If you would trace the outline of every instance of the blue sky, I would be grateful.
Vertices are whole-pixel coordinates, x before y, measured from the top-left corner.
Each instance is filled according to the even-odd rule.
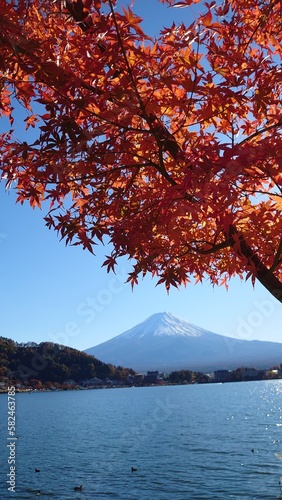
[[[179,290],[172,289],[168,296],[165,287],[155,286],[157,282],[148,276],[132,291],[129,284],[124,284],[131,264],[125,259],[121,261],[116,275],[108,273],[101,266],[108,249],[99,245],[96,257],[78,247],[66,247],[55,234],[45,227],[43,219],[45,211],[33,210],[27,205],[16,205],[14,192],[4,193],[4,183],[0,183],[1,212],[0,221],[1,282],[0,335],[21,342],[32,341],[36,342],[49,341],[60,343],[83,350],[107,340],[132,327],[156,312],[166,311],[213,332],[239,339],[251,340],[255,339],[281,342],[281,305],[258,282],[254,289],[249,281],[245,283],[236,278],[231,281],[228,293],[223,287],[214,288],[208,283],[188,286]],[[196,7],[189,9],[168,9],[153,0],[135,0],[134,10],[145,19],[144,29],[152,35],[163,26],[168,26],[173,20],[190,22],[196,14]],[[8,125],[5,120],[0,121],[0,130],[4,131]]]

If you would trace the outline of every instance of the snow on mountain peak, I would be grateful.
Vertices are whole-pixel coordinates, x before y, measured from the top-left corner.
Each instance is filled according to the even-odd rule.
[[[201,336],[205,332],[200,328],[188,323],[182,319],[178,318],[167,312],[154,314],[128,331],[127,331],[120,335],[127,338],[141,338],[145,336],[184,336],[197,337]]]
[[[127,331],[95,347],[86,350],[86,352],[105,362],[118,366],[130,367],[141,373],[151,370],[165,371],[167,373],[184,369],[207,372],[222,369],[235,369],[239,366],[254,366],[258,368],[278,365],[282,358],[282,345],[277,343],[234,339],[211,332],[191,324],[166,312],[154,314],[144,321]]]

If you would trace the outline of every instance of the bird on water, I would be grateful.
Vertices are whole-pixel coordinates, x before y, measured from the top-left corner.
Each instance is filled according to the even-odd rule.
[[[74,491],[82,491],[83,486],[81,485],[79,486],[74,487]]]

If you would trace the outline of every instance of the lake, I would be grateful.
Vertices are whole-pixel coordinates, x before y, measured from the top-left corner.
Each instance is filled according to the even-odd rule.
[[[129,388],[77,391],[16,394],[16,434],[15,449],[6,445],[14,442],[7,438],[8,399],[6,394],[0,395],[0,455],[1,459],[0,476],[0,499],[28,499],[36,497],[39,489],[43,498],[93,500],[158,500],[277,499],[281,493],[279,482],[282,475],[282,436],[282,380],[218,384]],[[15,479],[16,484],[15,493],[9,491],[7,482],[11,458],[16,460]],[[74,491],[74,487],[83,485],[82,491]]]

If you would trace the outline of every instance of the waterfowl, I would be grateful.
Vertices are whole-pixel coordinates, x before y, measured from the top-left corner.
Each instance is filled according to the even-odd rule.
[[[83,487],[81,484],[80,486],[78,486],[74,487],[74,491],[81,491]]]
[[[132,473],[137,471],[137,468],[131,467],[131,471]]]
[[[36,468],[35,467],[35,472],[39,473],[40,471],[40,469]]]

